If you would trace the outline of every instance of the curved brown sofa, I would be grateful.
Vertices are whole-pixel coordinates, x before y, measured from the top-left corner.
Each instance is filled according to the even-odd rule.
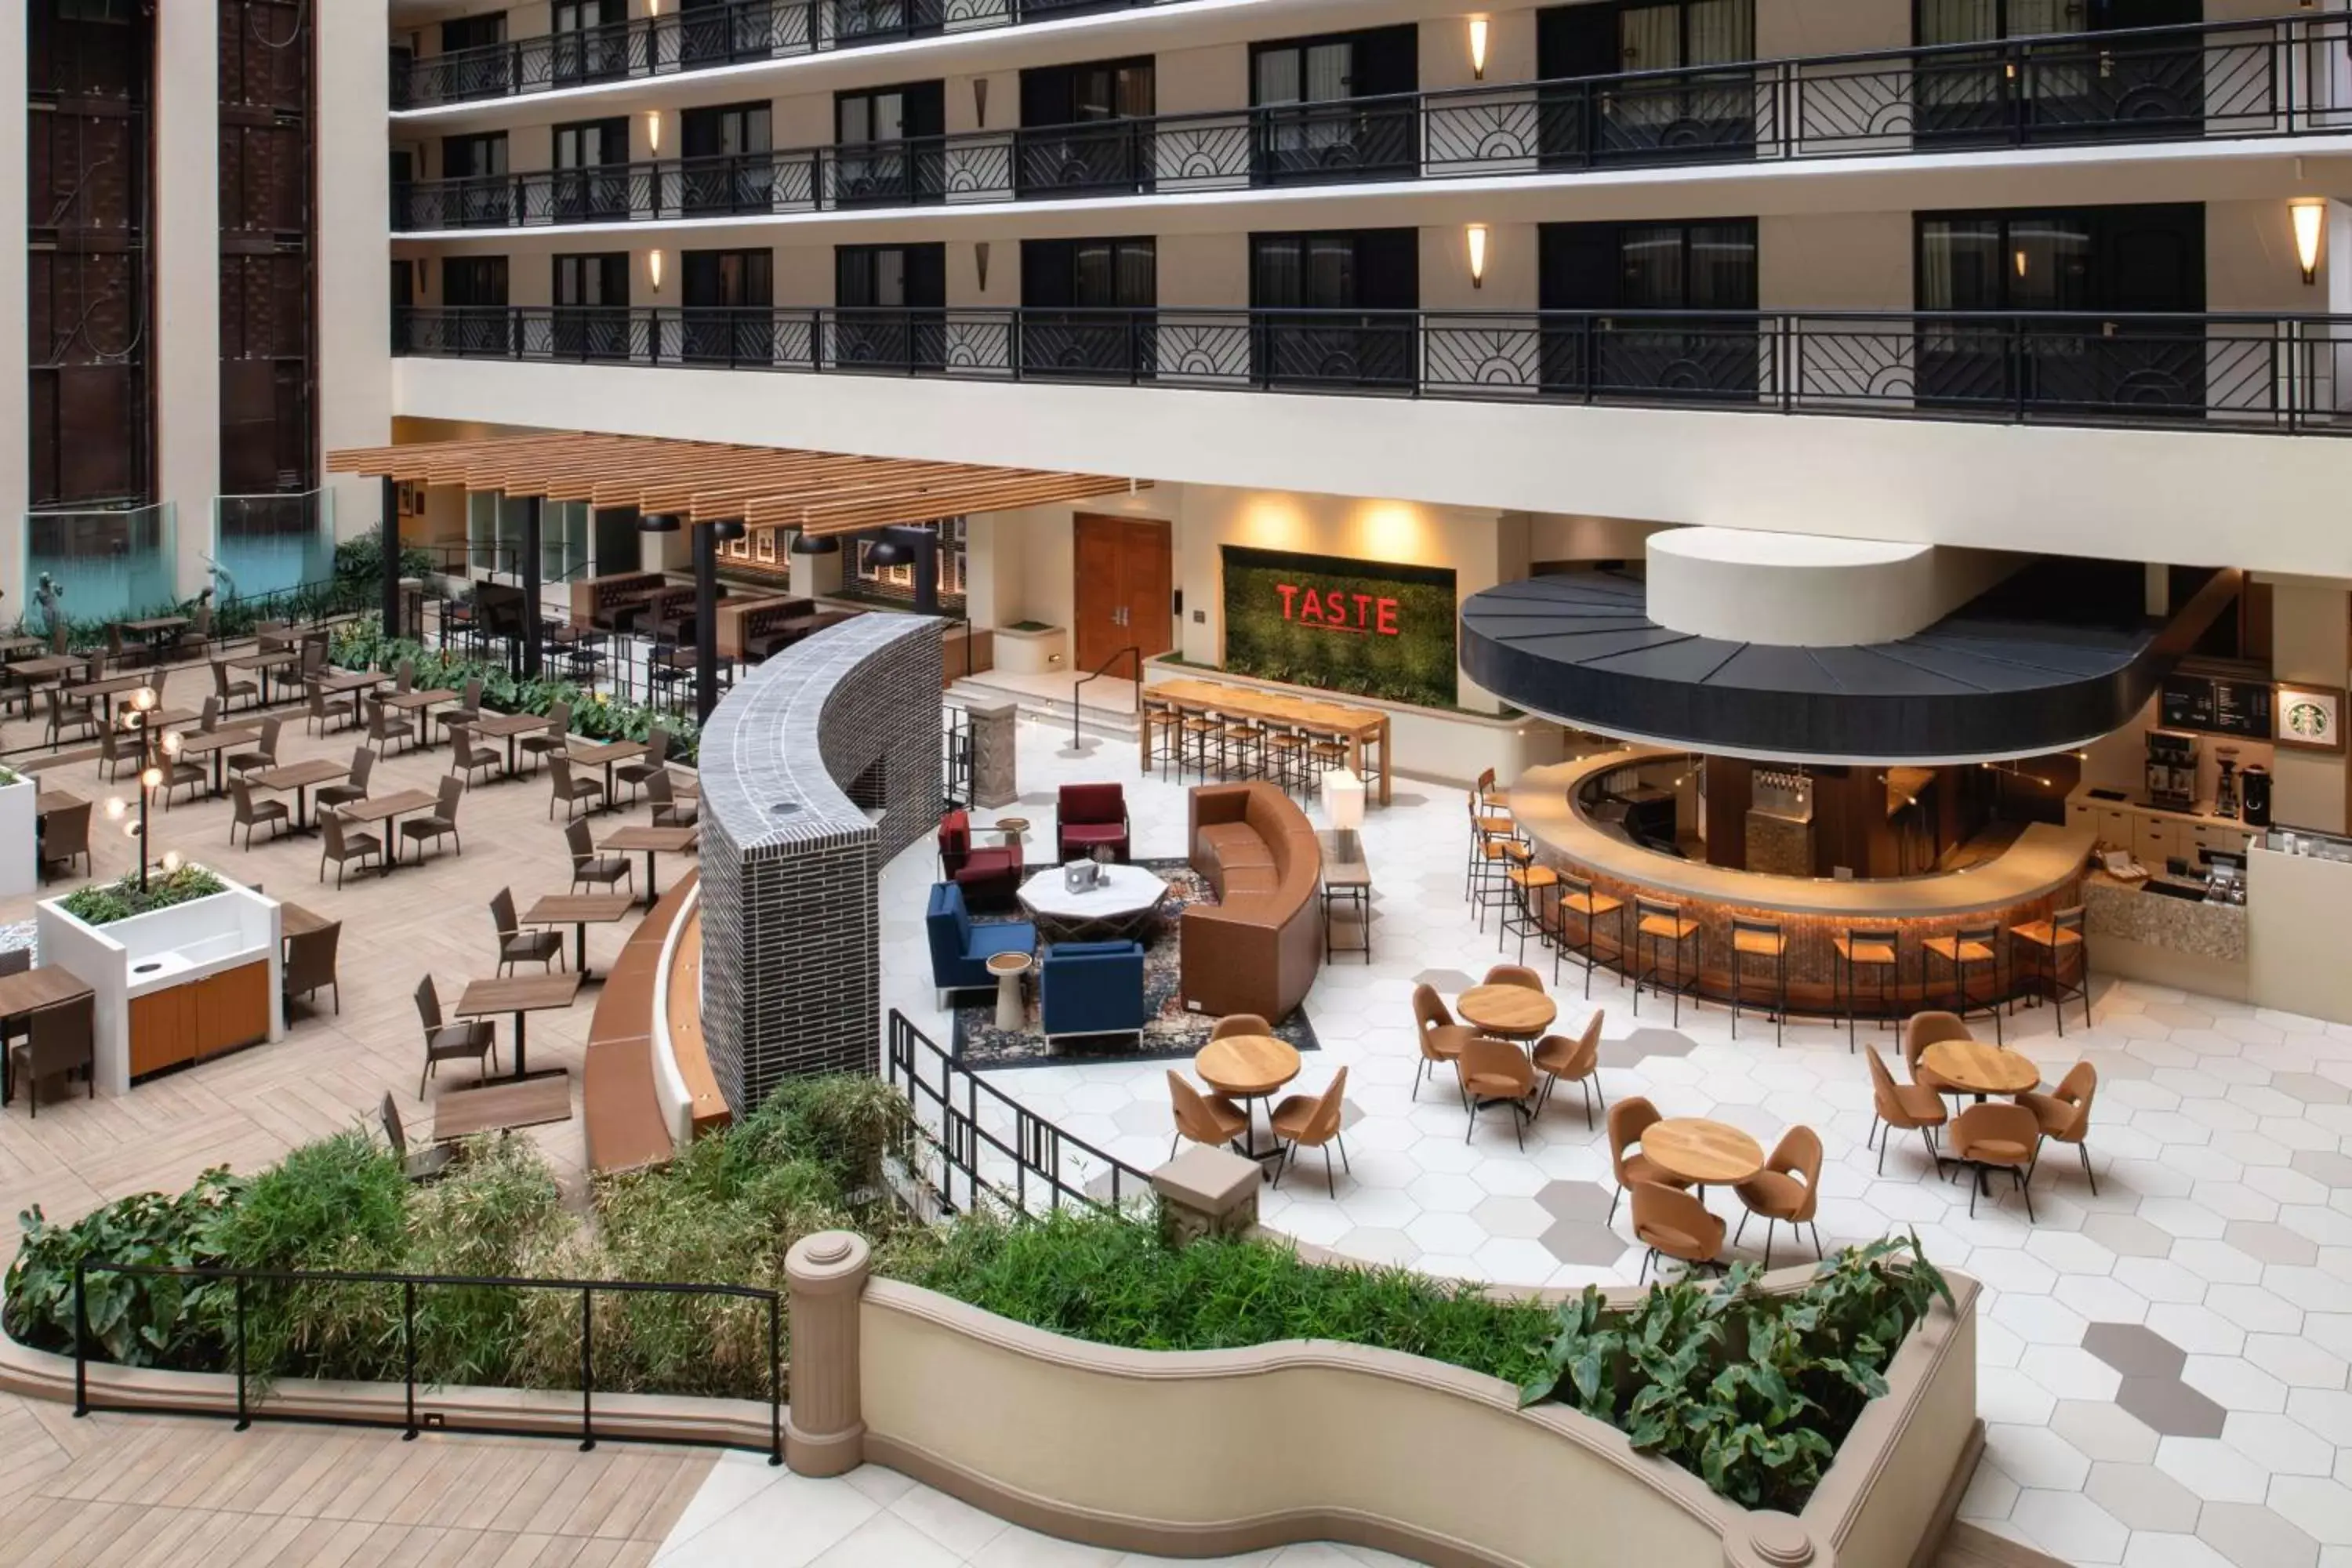
[[[1181,984],[1186,1005],[1214,1016],[1252,1012],[1278,1022],[1302,1003],[1318,971],[1324,945],[1317,903],[1321,873],[1320,852],[1313,826],[1284,792],[1268,783],[1196,786],[1190,794],[1188,847],[1190,864],[1216,891],[1220,903],[1188,907],[1181,921]]]

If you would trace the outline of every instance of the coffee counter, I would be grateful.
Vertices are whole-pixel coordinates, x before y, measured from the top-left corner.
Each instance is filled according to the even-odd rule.
[[[2249,994],[2249,906],[2185,900],[2149,890],[2144,883],[2122,880],[2095,870],[2084,881],[2085,929],[2098,972],[2235,1000],[2245,1000]]]

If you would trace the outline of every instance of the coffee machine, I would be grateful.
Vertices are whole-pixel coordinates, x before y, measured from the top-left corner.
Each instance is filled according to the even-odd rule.
[[[2147,732],[2146,788],[2149,805],[2157,809],[2186,812],[2193,809],[2197,784],[2200,742],[2194,735],[2160,730]]]
[[[2237,776],[2239,748],[2232,746],[2217,747],[2217,783],[2213,815],[2224,818],[2235,818],[2239,814],[2239,788]]]
[[[2244,768],[2241,780],[2243,823],[2247,827],[2266,829],[2272,826],[2272,806],[2273,779],[2268,768],[2256,764]]]

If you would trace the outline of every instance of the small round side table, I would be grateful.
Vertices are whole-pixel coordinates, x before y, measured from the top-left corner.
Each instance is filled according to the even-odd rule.
[[[1028,818],[1016,816],[1000,818],[982,830],[1003,834],[1003,843],[1010,845],[1024,838],[1032,825]]]
[[[1032,969],[1032,959],[1029,953],[1007,952],[991,955],[986,962],[988,971],[998,977],[998,1000],[994,1025],[999,1030],[1020,1031],[1025,1027],[1025,1005],[1023,994],[1023,979]]]

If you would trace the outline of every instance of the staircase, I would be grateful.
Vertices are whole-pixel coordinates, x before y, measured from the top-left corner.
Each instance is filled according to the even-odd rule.
[[[1068,699],[993,682],[990,671],[961,679],[949,687],[944,696],[950,704],[966,708],[1015,705],[1023,721],[1041,723],[1067,736],[1072,727],[1074,706]],[[1077,717],[1078,732],[1111,743],[1137,744],[1139,734],[1139,721],[1123,695],[1098,700],[1095,693],[1106,682],[1097,682]],[[1127,682],[1118,682],[1112,690],[1123,693],[1129,689]]]

